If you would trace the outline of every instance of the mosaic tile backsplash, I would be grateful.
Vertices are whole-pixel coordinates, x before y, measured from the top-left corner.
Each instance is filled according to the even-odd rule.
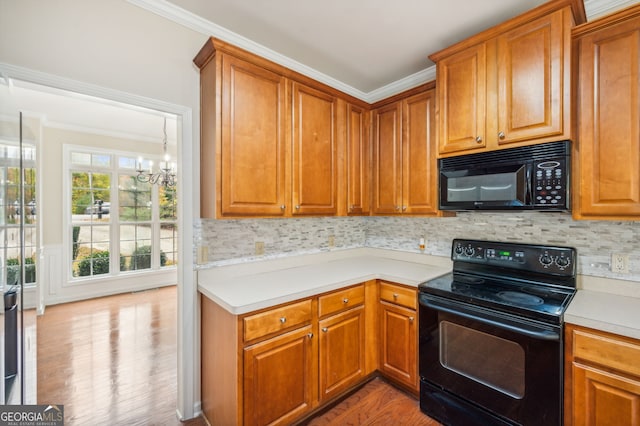
[[[541,244],[551,244],[575,247],[579,253],[578,273],[586,275],[615,278],[640,282],[640,222],[574,221],[568,213],[528,212],[504,212],[496,213],[474,212],[460,212],[457,217],[439,218],[392,217],[349,217],[280,219],[196,220],[194,246],[204,245],[208,247],[210,264],[224,264],[350,248],[365,247],[381,248],[419,253],[419,238],[426,238],[425,254],[449,257],[451,248],[451,241],[455,238],[466,238]],[[629,255],[629,274],[616,274],[610,271],[611,253],[621,253]],[[264,242],[265,255],[255,256],[255,244],[258,240]],[[330,235],[335,238],[334,247],[329,246]]]

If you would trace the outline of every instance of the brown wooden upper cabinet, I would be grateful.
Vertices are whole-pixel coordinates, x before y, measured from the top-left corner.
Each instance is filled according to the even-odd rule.
[[[372,210],[374,214],[409,214],[438,215],[437,180],[437,170],[435,150],[435,89],[428,89],[375,109],[372,114],[373,128],[373,203]]]
[[[442,157],[566,139],[571,139],[571,29],[575,23],[585,22],[584,9],[581,1],[559,0],[546,3],[541,6],[502,24],[430,56],[437,66],[437,111],[439,130],[438,154]]]
[[[368,161],[367,104],[288,69],[212,37],[206,43],[194,60],[201,74],[201,217],[209,218],[242,217],[265,217],[345,214],[348,196],[355,214],[368,213],[368,182],[361,181],[368,178]],[[347,139],[350,144],[350,184],[348,188],[340,157]],[[352,115],[349,122],[351,134],[346,135],[347,109]]]
[[[579,92],[578,119],[578,135],[574,149],[574,201],[573,216],[577,219],[638,219],[640,213],[640,6],[636,5],[615,14],[575,28],[573,33],[579,62],[578,79]]]
[[[346,209],[348,215],[367,215],[370,211],[370,181],[371,177],[370,170],[370,139],[369,141],[370,114],[370,110],[350,104],[346,104],[346,139]]]
[[[293,151],[292,155],[293,173],[292,199],[294,215],[302,214],[333,215],[337,213],[337,175],[336,98],[322,91],[294,82],[293,87]]]

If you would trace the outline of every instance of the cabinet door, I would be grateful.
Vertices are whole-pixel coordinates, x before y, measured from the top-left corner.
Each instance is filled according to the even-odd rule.
[[[320,321],[319,341],[320,400],[328,399],[346,390],[361,380],[364,376],[365,349],[364,340],[364,307],[360,306]]]
[[[487,140],[504,144],[547,137],[562,136],[565,128],[564,123],[565,102],[569,102],[569,76],[570,26],[564,27],[564,11],[561,10],[521,26],[498,37],[497,41],[498,103],[497,129],[494,130],[491,121],[487,123]],[[568,107],[566,120],[569,120]]]
[[[221,107],[221,142],[219,155],[221,156],[221,195],[221,215],[283,215],[285,202],[286,108],[286,85],[284,77],[255,65],[224,54],[222,58]]]
[[[595,426],[600,425],[637,425],[640,421],[640,381],[635,380],[608,372],[574,363],[572,368],[573,374],[573,425]]]
[[[369,214],[369,209],[370,152],[369,145],[369,113],[361,108],[348,104],[347,109],[346,133],[347,141],[346,160],[347,164],[346,177],[347,183],[347,215]]]
[[[249,347],[244,349],[244,423],[250,425],[262,425],[291,424],[292,420],[298,418],[304,413],[310,410],[317,399],[314,391],[317,385],[317,365],[314,360],[316,351],[311,325]]]
[[[374,130],[373,147],[373,213],[388,214],[401,213],[401,160],[401,126],[402,102],[396,102],[374,111],[372,117]]]
[[[575,186],[579,193],[579,211],[573,212],[577,218],[637,218],[640,214],[640,19],[636,18],[586,35],[579,40],[579,120],[578,155],[579,175]]]
[[[380,324],[381,340],[381,370],[383,374],[407,386],[413,390],[418,391],[418,377],[417,372],[418,368],[417,349],[417,320],[416,311],[404,308],[384,302],[380,302],[381,312]]]
[[[437,169],[435,147],[435,90],[430,90],[426,92],[413,96],[403,101],[402,176],[402,212],[417,214],[437,213],[438,204],[437,185]]]
[[[437,83],[439,116],[439,153],[448,153],[485,147],[486,93],[486,45],[481,43],[445,58],[437,63]]]
[[[293,143],[292,174],[292,201],[293,207],[292,214],[312,214],[333,215],[337,213],[336,204],[337,200],[336,113],[336,98],[326,93],[294,82],[293,87]]]

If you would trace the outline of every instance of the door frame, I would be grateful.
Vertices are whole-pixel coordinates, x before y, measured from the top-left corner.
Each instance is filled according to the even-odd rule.
[[[200,192],[194,186],[199,170],[194,164],[193,120],[193,113],[191,108],[184,106],[78,81],[0,62],[0,78],[15,79],[90,96],[174,114],[178,117],[177,151],[178,155],[178,186],[180,193],[178,201],[178,233],[179,247],[178,251],[177,300],[178,305],[177,332],[177,415],[180,420],[192,418],[201,413],[201,403],[195,399],[199,396],[199,377],[200,371],[199,341],[195,338],[199,335],[197,283],[194,269],[193,240],[193,213],[196,209],[194,195]],[[44,312],[43,295],[38,284],[37,293],[37,306],[39,315]]]

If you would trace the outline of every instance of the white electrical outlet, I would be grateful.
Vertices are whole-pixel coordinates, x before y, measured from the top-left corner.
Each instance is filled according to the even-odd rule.
[[[611,271],[615,273],[627,274],[629,271],[628,266],[628,262],[629,258],[627,254],[617,253],[613,253],[611,259]]]
[[[329,235],[328,238],[328,247],[332,248],[333,247],[335,246],[335,236],[333,235]]]
[[[255,255],[260,256],[260,255],[264,255],[265,251],[265,249],[264,242],[260,241],[256,241],[255,244]]]

